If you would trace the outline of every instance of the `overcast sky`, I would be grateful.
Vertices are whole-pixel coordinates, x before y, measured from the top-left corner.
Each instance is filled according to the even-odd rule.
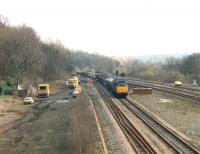
[[[65,47],[77,50],[82,50],[90,52],[97,52],[101,54],[121,56],[127,56],[161,54],[177,53],[196,52],[200,51],[200,0],[97,0],[47,0],[20,0],[16,1],[12,0],[0,0],[0,14],[1,14],[9,18],[11,24],[14,25],[26,24],[34,28],[43,40],[53,39],[54,40],[59,39],[65,46]]]

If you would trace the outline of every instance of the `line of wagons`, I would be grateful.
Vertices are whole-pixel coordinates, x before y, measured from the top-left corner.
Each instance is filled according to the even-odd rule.
[[[128,86],[127,82],[122,78],[124,77],[114,77],[110,75],[101,73],[96,73],[95,76],[92,76],[93,79],[95,79],[110,91],[115,97],[122,98],[126,98],[128,94]],[[91,76],[89,75],[87,76],[91,78]]]

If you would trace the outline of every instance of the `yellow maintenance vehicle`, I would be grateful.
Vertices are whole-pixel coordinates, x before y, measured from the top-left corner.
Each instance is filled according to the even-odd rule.
[[[38,97],[49,97],[49,84],[39,84],[37,87],[37,91]]]
[[[77,76],[73,76],[72,78],[68,79],[68,87],[71,88],[75,88],[78,84],[79,86],[79,80]]]
[[[78,84],[75,88],[75,91],[78,91],[80,94],[82,91],[80,84],[79,86]]]
[[[78,96],[78,95],[82,93],[82,90],[80,85],[77,85],[74,90],[72,94],[72,95],[74,98]]]

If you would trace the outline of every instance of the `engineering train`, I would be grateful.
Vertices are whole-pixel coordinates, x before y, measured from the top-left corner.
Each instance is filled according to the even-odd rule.
[[[96,74],[96,79],[111,92],[115,97],[122,98],[126,98],[128,94],[128,85],[126,81],[121,77],[113,77],[106,74],[98,74],[97,76]]]

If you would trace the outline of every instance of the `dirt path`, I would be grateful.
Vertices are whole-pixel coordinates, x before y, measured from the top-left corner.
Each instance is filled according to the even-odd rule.
[[[28,110],[31,106],[32,105],[24,105],[21,98],[12,96],[1,96],[0,99],[0,133],[2,133],[11,126],[13,122],[23,117],[24,115]]]
[[[12,123],[12,127],[3,131],[0,135],[0,152],[5,154],[10,153],[32,153],[30,154],[39,153],[75,153],[98,154],[103,153],[103,148],[94,116],[92,110],[91,105],[87,97],[81,94],[78,98],[73,99],[69,96],[69,92],[64,92],[55,95],[47,99],[43,99],[39,101],[32,105],[25,117],[16,121]]]

